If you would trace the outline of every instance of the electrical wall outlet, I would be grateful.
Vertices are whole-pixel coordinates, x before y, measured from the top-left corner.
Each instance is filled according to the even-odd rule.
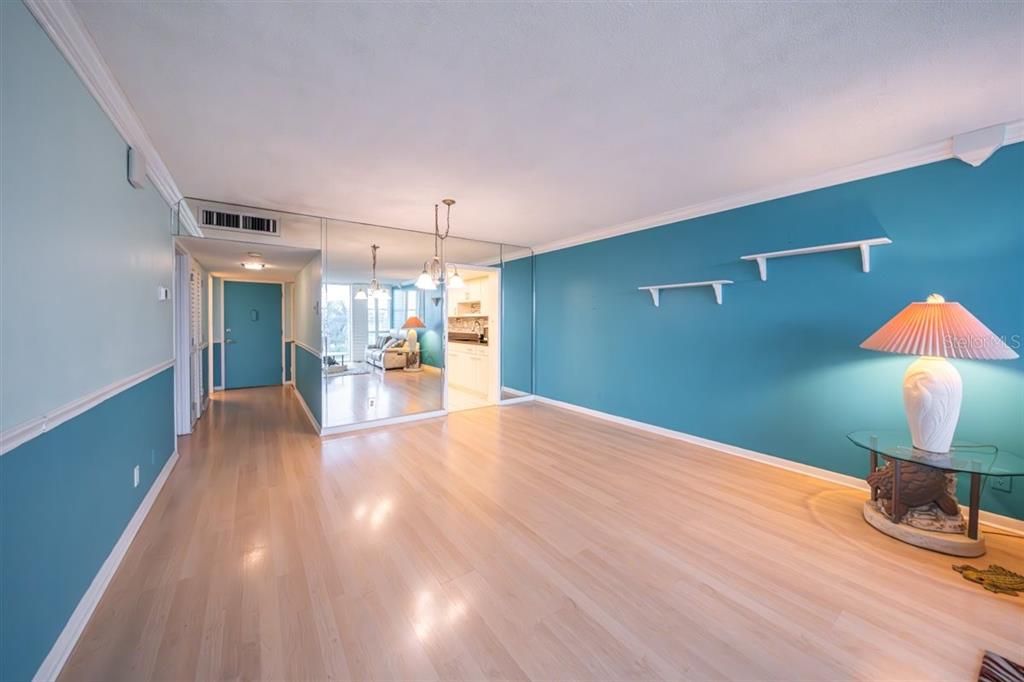
[[[371,408],[375,407],[376,402],[376,398],[374,397],[370,397],[368,402],[369,404],[370,409]]]
[[[133,472],[133,487],[138,487],[140,480],[140,469],[139,465],[135,465]]]
[[[994,491],[1007,492],[1007,493],[1012,492],[1012,484],[1013,478],[1009,476],[998,476],[992,478],[992,488]]]

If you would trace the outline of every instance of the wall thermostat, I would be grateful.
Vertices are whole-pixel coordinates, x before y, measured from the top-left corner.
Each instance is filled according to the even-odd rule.
[[[135,148],[129,147],[127,157],[127,178],[130,185],[135,188],[142,188],[145,182],[146,170],[146,160],[144,154]]]

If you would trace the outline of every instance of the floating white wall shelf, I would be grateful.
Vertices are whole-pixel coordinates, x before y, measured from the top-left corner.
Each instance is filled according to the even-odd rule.
[[[722,304],[722,285],[727,284],[733,284],[732,280],[713,280],[709,281],[693,282],[638,287],[638,290],[649,292],[656,307],[660,307],[660,291],[664,289],[689,288],[696,287],[709,286],[713,288],[716,301],[719,305]]]
[[[881,237],[847,242],[837,243],[741,256],[741,260],[756,261],[759,269],[760,278],[763,282],[767,280],[767,260],[775,258],[802,255],[832,251],[859,248],[861,253],[863,272],[870,273],[870,246],[892,244],[891,238]]]

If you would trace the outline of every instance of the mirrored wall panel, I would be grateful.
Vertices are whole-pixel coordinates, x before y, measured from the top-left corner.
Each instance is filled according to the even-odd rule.
[[[335,427],[443,410],[444,399],[443,321],[440,316],[440,304],[431,300],[441,292],[425,292],[414,285],[425,261],[433,254],[434,237],[425,233],[333,220],[326,220],[323,307],[323,329],[325,404],[325,427]]]
[[[463,238],[447,233],[447,206],[440,206],[440,230],[415,231],[189,198],[179,209],[178,238],[209,254],[210,267],[228,275],[215,280],[220,292],[228,279],[277,283],[283,296],[280,338],[284,383],[293,383],[305,410],[322,432],[414,415],[478,409],[528,397],[534,391],[534,254],[527,248]],[[217,337],[217,362],[244,357],[234,336]],[[199,227],[204,238],[189,237],[188,222]],[[223,382],[223,367],[216,377]]]

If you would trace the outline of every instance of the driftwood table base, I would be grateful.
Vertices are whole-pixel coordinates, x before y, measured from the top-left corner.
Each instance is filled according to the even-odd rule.
[[[964,557],[977,557],[986,553],[984,536],[979,531],[976,540],[964,534],[956,534],[931,531],[917,528],[901,523],[894,523],[876,501],[869,500],[864,503],[863,510],[864,519],[873,527],[885,534],[912,545],[950,555]]]

